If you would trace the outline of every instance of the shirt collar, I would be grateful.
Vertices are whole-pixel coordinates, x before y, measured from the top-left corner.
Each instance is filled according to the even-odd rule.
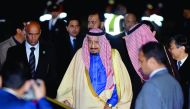
[[[149,78],[151,78],[158,72],[162,70],[165,70],[166,68],[167,67],[163,67],[158,69],[157,69],[152,72],[149,76]]]
[[[18,98],[22,98],[22,97],[18,95],[15,91],[10,88],[3,88],[3,90],[17,97]]]
[[[187,59],[188,55],[186,57],[181,60],[180,59],[181,63],[180,66],[182,66],[182,65],[185,61]],[[177,62],[178,62],[178,61],[177,60]]]
[[[35,49],[39,47],[39,40],[38,43],[34,46],[30,45],[26,40],[25,44],[27,49],[31,49],[29,48],[34,47]]]
[[[70,40],[76,39],[77,38],[70,35]]]
[[[13,39],[16,44],[17,45],[21,44],[21,43],[17,41],[15,37],[17,36],[13,36]]]
[[[51,19],[51,21],[52,23],[50,24],[54,25],[55,25],[55,24],[59,17],[58,17]]]

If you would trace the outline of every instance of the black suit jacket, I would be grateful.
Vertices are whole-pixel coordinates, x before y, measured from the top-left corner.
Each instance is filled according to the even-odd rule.
[[[39,46],[39,58],[35,74],[33,78],[34,79],[39,79],[37,78],[44,80],[46,85],[47,91],[47,96],[55,98],[54,97],[56,96],[56,92],[58,85],[58,84],[56,81],[57,76],[56,71],[55,59],[54,50],[53,46],[50,45],[42,41],[40,41]],[[27,59],[27,57],[25,43],[22,44],[18,46],[15,46],[8,49],[7,57],[6,61],[6,65],[9,64],[23,63],[24,64],[24,68],[26,69],[30,69],[29,63]],[[32,75],[30,72],[26,72],[26,75],[30,77],[32,77]],[[29,71],[31,70],[27,70]]]
[[[188,104],[189,102],[188,103],[189,99],[188,101],[189,97],[188,99],[189,95],[189,91],[190,83],[189,85],[190,75],[190,69],[189,71],[190,65],[190,54],[185,61],[179,69],[178,71],[179,77],[180,75],[179,81],[182,87],[184,95],[184,108],[182,109],[188,109]]]
[[[58,55],[59,55],[57,58],[59,72],[58,76],[59,74],[58,78],[59,76],[59,80],[61,83],[62,78],[64,75],[73,57],[78,49],[82,47],[83,39],[84,38],[82,34],[79,34],[76,38],[75,48],[74,49],[71,43],[69,34],[67,34],[64,39],[62,45],[63,49],[59,49],[58,51]]]
[[[125,34],[123,31],[121,34],[115,36],[107,35],[106,36],[110,43],[112,47],[113,48],[117,49],[119,52],[121,56],[122,60],[124,63],[127,69],[130,76],[131,81],[132,85],[133,93],[133,97],[131,105],[131,109],[134,109],[135,103],[136,98],[141,89],[142,85],[142,83],[140,78],[134,68],[132,64],[129,56],[128,53],[125,42],[126,41],[122,38],[126,35]]]
[[[50,31],[49,28],[49,22],[50,20],[42,22],[41,25],[42,30],[42,34],[41,38],[44,40],[49,41],[55,44],[59,42],[59,41],[63,39],[66,34],[67,30],[66,32],[66,24],[64,20],[62,19],[57,19],[56,23],[54,25]]]

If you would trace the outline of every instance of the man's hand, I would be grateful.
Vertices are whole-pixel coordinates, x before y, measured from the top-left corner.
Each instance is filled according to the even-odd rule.
[[[68,100],[63,101],[64,104],[70,107],[72,107]]]
[[[2,86],[2,78],[0,74],[0,89]]]
[[[45,84],[43,80],[37,79],[36,81],[32,80],[32,86],[34,90],[34,94],[35,94],[37,100],[38,100],[46,96],[46,91]]]
[[[112,109],[111,106],[110,108],[108,104],[107,103],[104,107],[104,109]]]

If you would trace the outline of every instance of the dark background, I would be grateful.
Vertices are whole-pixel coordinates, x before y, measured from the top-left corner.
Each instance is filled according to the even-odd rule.
[[[47,1],[48,0],[1,0],[0,7],[0,19],[6,19],[7,23],[1,23],[0,21],[0,39],[4,40],[5,39],[6,39],[9,32],[9,31],[16,21],[21,19],[30,20],[39,20],[39,17],[44,14],[44,10],[48,7],[46,5]],[[160,15],[164,16],[164,22],[162,23],[168,24],[162,28],[167,28],[167,29],[164,33],[164,34],[169,35],[172,33],[177,31],[183,19],[182,12],[183,12],[183,8],[187,6],[185,5],[190,5],[189,0],[115,0],[115,5],[120,4],[122,4],[126,6],[127,10],[136,13],[138,18],[140,18],[144,13],[147,4],[150,3],[152,4],[154,8],[158,7],[158,3],[162,3],[164,7],[160,10]],[[78,16],[84,21],[87,21],[87,16],[90,11],[94,9],[104,12],[105,8],[108,4],[108,0],[64,0],[63,3],[64,12]],[[56,0],[51,0],[54,1]]]
[[[28,18],[28,19],[35,18],[35,19],[39,17],[39,16],[43,14],[45,7],[46,9],[46,4],[47,0],[1,0],[0,7],[0,15],[1,19],[3,17],[11,19]],[[179,18],[183,7],[186,1],[184,0],[115,0],[115,4],[121,3],[122,4],[126,6],[128,10],[131,10],[135,12],[139,15],[141,15],[146,7],[146,4],[149,3],[156,7],[157,3],[161,2],[163,5],[162,13],[166,18],[173,19],[177,19]],[[64,11],[70,13],[74,13],[79,15],[82,17],[87,15],[90,10],[95,8],[101,11],[104,11],[105,8],[108,3],[108,1],[106,0],[64,0],[63,4],[64,6]]]

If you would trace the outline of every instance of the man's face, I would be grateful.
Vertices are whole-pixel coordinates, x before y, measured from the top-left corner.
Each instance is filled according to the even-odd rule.
[[[92,28],[90,29],[95,28],[100,28],[101,26],[101,22],[99,18],[99,15],[97,14],[93,15],[90,15],[88,18],[88,29],[89,29]]]
[[[90,53],[99,53],[100,47],[99,42],[99,38],[96,36],[89,36],[87,37],[88,39],[88,45]]]
[[[136,23],[136,17],[134,15],[130,14],[129,13],[126,17],[125,15],[125,27],[126,31],[129,31],[131,27],[133,27]]]
[[[78,20],[71,20],[68,25],[67,28],[68,33],[72,36],[75,37],[79,34],[80,30],[80,26]]]
[[[150,71],[151,73],[149,66],[148,61],[145,57],[143,52],[141,51],[140,50],[138,57],[139,63],[142,70],[145,75],[149,75]]]
[[[58,16],[60,16],[58,15],[62,12],[58,11],[52,11],[51,14],[53,19],[57,17]]]
[[[172,41],[170,44],[169,52],[171,53],[173,59],[178,60],[179,60],[182,50],[182,48],[181,47],[177,47],[175,43],[175,41]]]
[[[39,26],[40,25],[32,24],[30,25],[28,25],[26,29],[26,39],[29,44],[33,46],[37,44],[38,43],[41,32],[41,30]]]

